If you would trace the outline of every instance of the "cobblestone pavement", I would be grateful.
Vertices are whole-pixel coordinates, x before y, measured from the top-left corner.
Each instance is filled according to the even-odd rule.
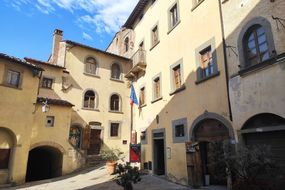
[[[88,190],[101,190],[99,189],[107,190],[122,190],[124,189],[111,180],[115,177],[108,174],[106,170],[105,166],[95,168],[90,168],[73,174],[52,179],[39,181],[35,182],[26,183],[25,185],[15,187],[7,188],[6,189],[13,190],[17,189],[24,190],[75,190],[81,189]],[[190,189],[192,188],[172,183],[160,177],[149,175],[142,176],[142,181],[134,185],[134,190],[183,190]],[[209,186],[211,187],[206,187],[200,189],[203,190],[226,190],[226,188]]]

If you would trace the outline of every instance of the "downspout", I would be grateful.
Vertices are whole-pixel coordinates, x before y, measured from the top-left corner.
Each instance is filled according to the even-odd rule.
[[[228,70],[228,62],[226,54],[226,42],[225,37],[224,26],[222,10],[222,5],[221,0],[217,0],[219,1],[219,8],[220,16],[221,28],[222,36],[223,46],[224,62],[225,71],[226,79],[227,95],[227,100],[228,104],[229,114],[230,121],[234,121],[232,119],[232,113],[230,97],[229,92],[229,79],[228,75],[229,77]]]

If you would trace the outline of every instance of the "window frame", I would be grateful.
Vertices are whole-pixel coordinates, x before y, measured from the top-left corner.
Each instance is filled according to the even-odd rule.
[[[144,84],[145,85],[141,85],[139,89],[140,90],[139,93],[139,106],[142,107],[146,106],[146,85]],[[145,102],[141,103],[142,91],[142,89],[145,89],[143,90],[144,94],[143,92],[144,96],[144,101]]]
[[[185,86],[184,75],[183,58],[180,59],[170,66],[170,93],[168,94],[172,95],[178,92],[180,92],[185,89],[187,88]],[[175,73],[174,69],[179,66],[180,66],[180,79],[181,83],[180,87],[176,88]]]
[[[151,34],[150,38],[151,40],[151,44],[150,42],[151,46],[150,51],[160,43],[159,30],[159,22],[157,22],[151,29]],[[154,30],[156,27],[157,35],[157,40],[155,43],[154,38]]]
[[[126,36],[124,39],[124,53],[127,53],[129,51],[130,47],[130,41],[129,36]]]
[[[202,4],[205,0],[192,0],[192,7],[191,11],[194,11],[198,6]]]
[[[110,71],[111,71],[110,74],[110,79],[116,81],[122,81],[122,69],[121,64],[117,63],[119,62],[115,62],[111,64]],[[116,78],[112,77],[113,71],[113,66],[116,65],[117,65],[119,69],[120,74],[119,72],[119,78]]]
[[[162,99],[162,77],[161,73],[159,73],[153,77],[152,80],[152,103],[153,103]],[[158,97],[155,96],[156,92],[155,94],[155,86],[156,82],[154,81],[158,78],[159,78],[160,92]]]
[[[54,127],[55,125],[55,116],[48,115],[47,117],[46,115],[46,125],[44,126],[49,127]],[[48,121],[50,118],[52,122],[50,125],[48,122]]]
[[[109,128],[108,137],[111,139],[121,139],[121,128],[122,122],[120,121],[109,121]],[[116,136],[111,136],[111,132],[112,128],[111,130],[112,124],[118,124],[118,135]]]
[[[147,144],[148,142],[147,137],[148,139],[148,136],[147,129],[146,129],[142,131],[141,130],[140,139],[141,144]],[[144,139],[141,138],[143,133],[146,135],[144,137],[146,138]]]
[[[90,110],[99,111],[98,109],[99,101],[99,97],[97,92],[93,89],[87,89],[83,92],[82,103],[82,109],[85,110]],[[85,94],[89,91],[93,91],[94,95],[95,95],[94,102],[94,108],[86,107],[84,106]]]
[[[80,133],[79,145],[77,148],[77,146],[72,144],[75,148],[80,149],[81,149],[82,145],[83,141],[82,143],[83,137],[83,129],[81,125],[77,124],[72,124],[69,129],[69,135],[68,140],[71,141],[71,135],[70,137],[71,128],[75,128],[79,129]]]
[[[22,89],[23,79],[24,73],[23,69],[18,68],[14,66],[6,65],[5,63],[5,67],[3,77],[3,83],[2,81],[3,86],[9,87],[12,88],[21,90]],[[19,73],[19,78],[18,85],[16,86],[9,83],[8,82],[8,71],[16,72]]]
[[[179,4],[179,0],[176,0],[170,7],[168,10],[168,30],[167,34],[168,34],[181,22],[180,17],[180,11]],[[172,11],[176,6],[176,11],[177,21],[174,23],[172,23],[172,16],[173,12]]]
[[[177,120],[172,120],[172,133],[173,143],[182,143],[186,142],[188,138],[188,134],[187,132],[188,130],[187,119],[185,116],[184,118],[176,119]],[[184,127],[184,136],[178,137],[176,135],[176,126],[180,126],[183,125]]]
[[[89,55],[88,57],[87,55],[84,61],[84,74],[91,76],[99,77],[99,64],[97,59],[93,56]],[[87,64],[94,64],[95,66],[95,73],[88,72],[87,69]],[[87,60],[89,59],[93,59],[95,60],[95,64],[93,63],[88,63]]]
[[[55,79],[50,77],[44,76],[43,75],[41,82],[41,88],[48,89],[53,89],[54,80]],[[52,80],[51,81],[51,86],[49,87],[44,87],[43,84],[44,79]]]
[[[263,67],[264,63],[266,62],[276,55],[275,43],[274,40],[273,36],[271,23],[265,18],[263,17],[255,17],[246,23],[242,28],[239,35],[237,42],[239,58],[240,65],[239,66],[239,74],[242,74],[253,69],[260,68],[258,67]],[[258,64],[251,65],[247,64],[247,61],[244,46],[244,39],[248,32],[254,25],[260,25],[264,29],[267,42],[268,49],[269,55],[269,59]]]
[[[109,112],[120,113],[122,113],[122,100],[121,96],[117,93],[112,93],[109,98]],[[112,96],[116,96],[114,95],[118,96],[118,101],[119,99],[118,106],[118,110],[112,109],[111,108],[112,98],[111,100]]]
[[[217,55],[215,42],[215,38],[214,37],[204,43],[202,45],[195,49],[196,61],[196,75],[197,75],[196,79],[195,84],[199,84],[206,81],[219,75],[220,73],[218,69]],[[201,66],[201,52],[202,52],[209,48],[210,46],[211,50],[213,66],[213,73],[207,76],[208,77],[203,76],[203,70]]]

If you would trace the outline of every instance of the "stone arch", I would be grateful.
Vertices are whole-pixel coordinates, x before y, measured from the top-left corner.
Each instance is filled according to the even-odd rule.
[[[1,175],[1,180],[0,185],[2,182],[7,183],[11,180],[12,172],[12,165],[15,159],[15,150],[17,143],[17,139],[15,133],[10,129],[5,127],[1,127],[0,125],[0,153],[1,157],[0,162],[0,170],[2,170]]]
[[[246,64],[245,53],[243,46],[244,38],[246,35],[249,29],[255,25],[259,25],[264,28],[266,34],[266,38],[268,43],[269,56],[271,57],[275,55],[275,48],[274,41],[273,37],[271,24],[266,18],[262,17],[255,17],[246,23],[242,28],[238,37],[238,39],[237,43],[239,56],[241,70],[246,68]]]
[[[193,122],[189,131],[189,136],[190,140],[195,141],[195,137],[194,133],[195,129],[199,126],[200,123],[208,119],[216,120],[223,124],[228,130],[229,132],[229,136],[231,139],[235,139],[234,135],[234,131],[230,122],[222,116],[218,114],[211,112],[207,112],[206,110],[206,112],[196,118]]]
[[[36,143],[31,146],[30,145],[30,150],[37,148],[37,147],[48,146],[58,149],[63,155],[67,154],[66,150],[63,148],[63,146],[55,142],[49,141],[44,141]]]
[[[285,118],[276,114],[270,113],[261,113],[254,115],[247,119],[242,126],[241,130],[253,129],[263,127],[280,126],[284,126],[284,130],[285,128]]]

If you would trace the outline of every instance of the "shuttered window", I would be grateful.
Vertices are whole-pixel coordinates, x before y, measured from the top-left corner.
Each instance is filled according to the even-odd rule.
[[[7,70],[6,79],[6,84],[10,86],[12,86],[18,88],[20,85],[20,81],[21,73],[16,71],[11,70]]]
[[[110,101],[110,110],[113,111],[120,111],[120,99],[118,95],[115,94],[111,96]]]
[[[158,77],[154,79],[154,99],[160,98],[161,97],[161,93],[160,89],[161,91],[160,82],[160,77]]]
[[[85,68],[85,72],[89,74],[97,75],[97,64],[95,59],[91,57],[89,57],[86,59]]]
[[[180,88],[182,84],[181,81],[181,70],[180,65],[177,65],[177,66],[173,68],[173,74],[174,78],[173,76],[174,82],[173,80],[175,88],[176,89]]]
[[[179,20],[178,13],[177,4],[175,4],[170,10],[170,27],[174,27],[178,22]]]
[[[157,44],[159,41],[158,30],[158,26],[155,26],[152,30],[152,44],[153,46]]]
[[[206,48],[200,52],[200,62],[201,66],[200,64],[202,74],[202,78],[206,78],[213,74],[214,74],[214,65],[213,61],[212,56],[211,46],[210,46]]]
[[[140,90],[140,105],[144,105],[145,103],[145,87],[142,87]]]
[[[84,95],[84,108],[89,108],[94,109],[95,107],[95,94],[92,90],[88,90]]]

